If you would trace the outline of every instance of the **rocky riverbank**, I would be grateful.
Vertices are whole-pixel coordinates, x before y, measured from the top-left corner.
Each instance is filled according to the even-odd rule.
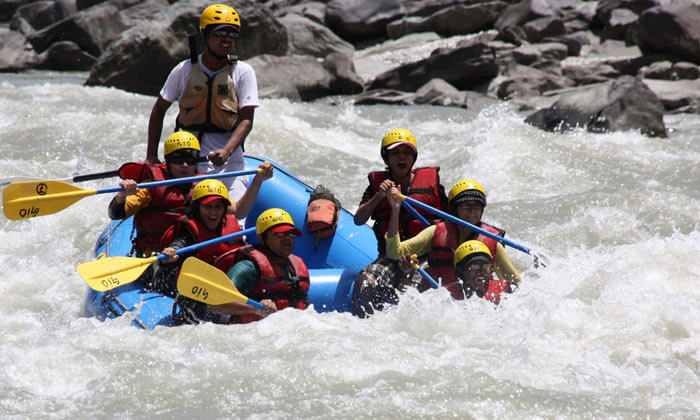
[[[650,136],[667,136],[662,115],[671,112],[700,112],[700,0],[611,0],[589,1],[565,0],[467,0],[334,0],[329,2],[236,0],[221,2],[235,7],[242,18],[242,34],[237,43],[237,54],[256,69],[261,97],[284,97],[297,101],[309,101],[331,96],[336,101],[350,100],[357,104],[426,104],[467,107],[473,100],[509,100],[532,112],[525,121],[546,130],[561,130],[581,125],[593,132],[636,129]],[[0,20],[9,26],[0,32],[0,71],[21,71],[29,69],[78,70],[91,72],[85,84],[110,86],[142,94],[157,95],[172,66],[189,56],[188,35],[197,34],[199,14],[212,0],[0,0]]]

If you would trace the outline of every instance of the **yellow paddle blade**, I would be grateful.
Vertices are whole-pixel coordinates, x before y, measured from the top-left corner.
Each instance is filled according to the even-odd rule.
[[[186,259],[181,268],[177,283],[178,292],[182,295],[192,299],[212,305],[218,305],[232,302],[243,303],[248,303],[248,298],[241,294],[225,273],[217,268],[200,260],[195,257],[190,257]]]
[[[2,193],[3,199],[3,211],[6,217],[11,220],[18,220],[51,214],[62,210],[86,196],[96,194],[97,190],[91,189],[84,189],[65,182],[48,180],[36,180],[38,181],[11,183],[5,187]]]
[[[134,281],[138,279],[148,266],[157,260],[157,256],[146,258],[114,257],[104,258],[81,264],[76,268],[79,274],[91,288],[99,292],[104,292]]]

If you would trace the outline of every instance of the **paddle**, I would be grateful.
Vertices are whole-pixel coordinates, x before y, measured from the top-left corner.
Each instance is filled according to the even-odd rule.
[[[262,304],[241,294],[226,274],[217,268],[195,257],[190,257],[186,259],[181,268],[177,282],[177,288],[179,293],[184,296],[211,305],[219,305],[233,302],[246,304],[254,307],[258,309],[265,309]]]
[[[419,271],[419,272],[428,283],[434,288],[439,288],[439,286],[438,282],[434,280],[430,274],[428,273],[421,267],[417,263],[413,263],[413,268]],[[413,261],[417,258],[417,254],[414,254],[410,256]]]
[[[535,251],[529,248],[514,242],[508,239],[487,231],[466,221],[414,199],[398,193],[395,197],[409,202],[414,206],[430,212],[454,223],[468,228],[474,231],[496,240],[506,245],[510,246],[527,254],[533,256],[535,267],[538,267],[541,263],[544,268],[546,259],[543,255],[535,253]]]
[[[81,264],[77,268],[78,273],[86,282],[91,288],[99,292],[107,291],[119,286],[127,284],[137,280],[146,269],[149,264],[169,258],[165,253],[160,255],[144,258],[118,257],[111,257],[103,258]],[[237,238],[244,235],[255,233],[255,228],[251,227],[242,231],[204,241],[190,246],[184,247],[176,251],[177,255],[188,253],[204,247]]]
[[[68,207],[84,197],[97,194],[118,192],[123,190],[122,186],[99,189],[85,189],[60,181],[42,181],[12,183],[6,186],[3,192],[3,211],[6,217],[11,220],[18,220],[51,214],[55,213]],[[181,178],[137,184],[137,188],[148,188],[173,185],[204,180],[239,176],[257,173],[257,169],[251,170],[228,172]]]
[[[101,179],[118,176],[119,173],[117,169],[113,171],[108,171],[83,175],[76,175],[76,176],[59,180],[59,181],[64,182],[81,182],[91,180]],[[12,177],[0,179],[0,191],[10,184],[13,183],[25,182],[42,181],[36,177],[24,177],[20,176],[18,177]]]
[[[402,200],[402,205],[417,219],[425,226],[429,226],[430,224],[418,211],[405,200]]]

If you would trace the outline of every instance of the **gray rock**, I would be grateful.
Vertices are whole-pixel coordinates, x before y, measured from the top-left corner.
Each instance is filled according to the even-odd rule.
[[[465,108],[467,108],[468,104],[467,95],[448,83],[441,79],[433,79],[417,90],[413,102],[417,104],[423,104],[447,106],[455,106]]]
[[[600,84],[581,87],[561,95],[551,107],[537,111],[526,118],[526,122],[540,128],[550,131],[562,131],[577,127],[584,127],[590,132],[604,132],[634,130],[640,130],[643,134],[654,137],[667,137],[663,117],[664,107],[658,97],[639,79],[629,76],[623,76],[616,80]]]
[[[353,43],[380,38],[381,39],[387,38],[386,25],[401,15],[403,1],[399,0],[331,0],[326,11],[325,21],[329,28],[342,38]]]
[[[511,64],[505,69],[501,69],[502,73],[497,77],[491,80],[488,87],[488,94],[494,98],[507,99],[517,99],[526,98],[530,96],[537,96],[547,92],[564,88],[574,86],[574,82],[569,78],[534,68],[515,64]]]
[[[325,96],[358,93],[363,89],[361,84],[354,84],[347,76],[343,79],[340,75],[350,73],[351,69],[337,67],[343,63],[351,65],[350,57],[345,62],[335,54],[331,54],[326,60],[320,61],[315,58],[307,56],[283,56],[263,55],[255,57],[248,62],[256,69],[259,93],[260,97],[284,97],[296,101],[311,101]],[[358,82],[360,77],[355,76]]]
[[[334,52],[339,52],[345,54],[352,54],[354,50],[353,46],[340,38],[327,28],[311,20],[296,14],[288,14],[279,19],[286,29],[288,40],[288,54],[293,55],[309,55],[322,58]]]
[[[676,81],[660,80],[644,79],[644,82],[658,97],[667,111],[685,112],[700,113],[700,80],[682,80]]]
[[[495,60],[495,52],[486,43],[476,42],[476,43],[451,49],[438,49],[429,57],[416,62],[408,63],[379,75],[369,84],[369,89],[387,88],[408,91],[414,91],[429,81],[434,78],[440,78],[460,89],[469,89],[487,82],[498,73],[498,66]]]
[[[396,39],[410,33],[421,32],[434,32],[444,36],[473,33],[482,30],[491,28],[502,10],[506,8],[506,3],[499,1],[489,1],[489,2],[466,5],[457,5],[444,8],[427,17],[410,17],[399,19],[390,23],[386,28],[389,37]]]
[[[10,29],[15,30],[19,30],[26,35],[35,31],[42,29],[67,17],[68,13],[60,2],[53,0],[46,0],[30,3],[22,6],[17,9],[10,23]],[[32,30],[28,31],[20,21],[26,22]]]
[[[645,54],[656,53],[671,54],[700,65],[700,3],[686,1],[673,3],[648,9],[640,15],[633,35],[634,41]]]
[[[51,45],[47,51],[46,58],[42,67],[54,70],[63,71],[84,71],[89,70],[96,60],[96,58],[82,50],[76,43],[69,41],[60,41]]]
[[[41,59],[36,53],[23,35],[18,32],[10,31],[0,32],[0,71],[4,72],[24,70],[35,66],[40,63]]]
[[[37,52],[44,52],[52,43],[60,41],[71,41],[77,44],[85,51],[94,56],[99,56],[109,43],[116,39],[126,27],[117,7],[109,4],[91,8],[69,16],[62,20],[30,35],[27,38]]]

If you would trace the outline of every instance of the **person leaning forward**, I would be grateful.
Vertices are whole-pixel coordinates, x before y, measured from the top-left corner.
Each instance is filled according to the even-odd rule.
[[[295,227],[292,217],[284,210],[277,208],[271,208],[260,214],[256,221],[256,228],[259,244],[246,246],[224,255],[215,262],[215,266],[228,274],[230,279],[241,293],[263,304],[265,308],[260,310],[238,303],[232,303],[209,307],[213,311],[231,315],[231,323],[245,323],[258,320],[276,311],[287,308],[306,309],[309,304],[307,292],[310,284],[308,269],[301,258],[291,253],[294,247],[294,238],[301,235],[301,231]]]
[[[427,255],[429,266],[426,270],[434,279],[440,281],[457,300],[463,298],[463,293],[455,274],[453,264],[454,250],[461,244],[470,240],[478,240],[488,248],[492,264],[499,278],[517,286],[521,279],[520,275],[514,267],[501,243],[466,227],[447,221],[442,221],[425,229],[414,237],[402,242],[398,235],[398,212],[401,206],[400,199],[393,197],[399,192],[394,187],[388,197],[392,207],[392,214],[386,238],[387,256],[396,260],[407,254]],[[486,195],[482,186],[474,180],[465,179],[458,182],[450,189],[448,203],[451,213],[460,219],[500,236],[504,236],[505,232],[481,221],[486,203]],[[431,287],[424,281],[418,288],[424,290]]]
[[[243,143],[253,127],[254,111],[259,104],[256,76],[252,67],[246,63],[231,58],[241,27],[240,18],[235,9],[225,5],[217,4],[205,8],[200,17],[200,29],[204,44],[204,52],[195,59],[182,60],[170,73],[152,109],[148,126],[148,143],[146,161],[157,162],[157,151],[162,131],[165,112],[176,99],[180,105],[175,129],[182,129],[194,132],[201,141],[202,153],[210,161],[200,163],[199,170],[204,173],[213,173],[243,170],[245,165],[242,148]],[[224,179],[232,199],[237,200],[244,194],[246,177]],[[211,102],[215,106],[207,106]]]
[[[165,231],[180,217],[186,212],[190,202],[189,198],[192,182],[147,189],[137,189],[137,183],[148,181],[160,181],[170,179],[195,176],[201,148],[196,137],[189,132],[179,131],[169,136],[164,143],[165,164],[153,163],[127,163],[120,168],[119,175],[123,180],[118,184],[124,189],[114,196],[108,207],[108,214],[111,219],[123,219],[135,215],[134,225],[136,236],[131,253],[137,257],[149,256],[160,249],[160,240]]]
[[[360,203],[354,217],[354,224],[359,225],[366,223],[370,217],[375,220],[373,228],[378,244],[378,253],[381,258],[386,252],[384,236],[388,228],[391,209],[386,197],[390,188],[395,186],[405,195],[432,206],[438,209],[444,208],[447,203],[447,198],[439,179],[439,167],[425,167],[413,169],[418,153],[416,138],[409,130],[399,128],[390,131],[383,137],[380,150],[381,156],[387,167],[384,171],[371,172],[368,176],[369,184],[364,192]],[[426,227],[422,223],[406,210],[400,209],[400,220],[398,232],[402,240],[412,237]],[[439,221],[432,214],[419,210],[428,221]]]

